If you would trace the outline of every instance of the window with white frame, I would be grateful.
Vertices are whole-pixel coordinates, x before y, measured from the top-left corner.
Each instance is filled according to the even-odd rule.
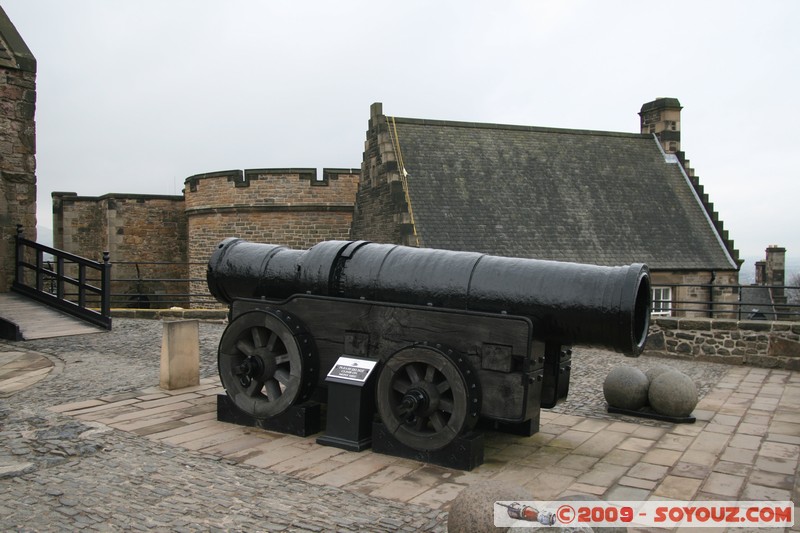
[[[652,287],[652,315],[657,316],[671,316],[672,308],[672,287]]]

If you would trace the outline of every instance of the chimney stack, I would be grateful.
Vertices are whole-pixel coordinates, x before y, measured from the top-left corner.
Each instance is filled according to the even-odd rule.
[[[680,116],[682,108],[678,99],[658,97],[653,101],[643,104],[639,113],[640,119],[640,130],[642,134],[655,134],[659,140],[665,152],[669,154],[678,154],[680,150]]]
[[[766,269],[766,261],[760,260],[755,262],[755,285],[767,285],[766,278],[767,280]]]
[[[766,266],[765,270],[766,278],[765,280],[767,285],[785,285],[785,257],[786,249],[775,245],[770,245],[766,250]]]

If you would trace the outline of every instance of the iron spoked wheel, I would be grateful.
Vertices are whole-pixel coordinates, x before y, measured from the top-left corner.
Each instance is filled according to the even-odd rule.
[[[386,361],[378,379],[376,388],[377,408],[383,422],[396,439],[407,446],[420,451],[430,451],[440,449],[452,442],[457,436],[470,429],[477,423],[480,412],[480,389],[477,377],[464,357],[438,345],[436,347],[420,344],[398,351]]]
[[[305,333],[297,320],[282,312],[251,311],[240,316],[231,322],[224,332],[219,345],[218,364],[220,379],[229,397],[240,410],[258,419],[267,419],[281,414],[292,405],[306,400],[314,388],[316,379],[315,358],[310,337]]]

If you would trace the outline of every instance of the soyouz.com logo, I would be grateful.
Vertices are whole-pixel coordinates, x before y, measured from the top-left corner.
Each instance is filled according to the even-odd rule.
[[[630,526],[670,528],[679,527],[740,527],[757,528],[792,527],[794,523],[794,505],[791,501],[777,502],[751,501],[701,501],[697,502],[681,501],[609,501],[496,501],[494,507],[494,525],[500,527],[529,527],[533,528],[545,526],[566,527],[611,527]]]

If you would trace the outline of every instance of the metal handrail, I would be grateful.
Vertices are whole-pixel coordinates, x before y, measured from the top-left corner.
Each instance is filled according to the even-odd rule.
[[[15,275],[11,289],[45,304],[107,329],[111,329],[112,325],[110,302],[111,265],[108,252],[103,252],[103,259],[102,263],[79,256],[26,239],[23,235],[23,226],[18,224],[15,239]],[[76,265],[78,270],[77,278],[67,274],[66,265]],[[55,292],[45,290],[45,280],[55,281]],[[33,271],[35,282],[32,286],[26,280],[26,271]],[[26,250],[31,250],[35,257],[35,264],[26,260]],[[52,262],[43,260],[45,254],[52,255],[56,266],[53,271]],[[99,310],[89,306],[90,301],[94,302],[99,298]],[[88,278],[88,272],[99,272],[99,278]],[[76,292],[67,291],[67,287],[77,288]],[[89,282],[100,281],[99,288]]]

